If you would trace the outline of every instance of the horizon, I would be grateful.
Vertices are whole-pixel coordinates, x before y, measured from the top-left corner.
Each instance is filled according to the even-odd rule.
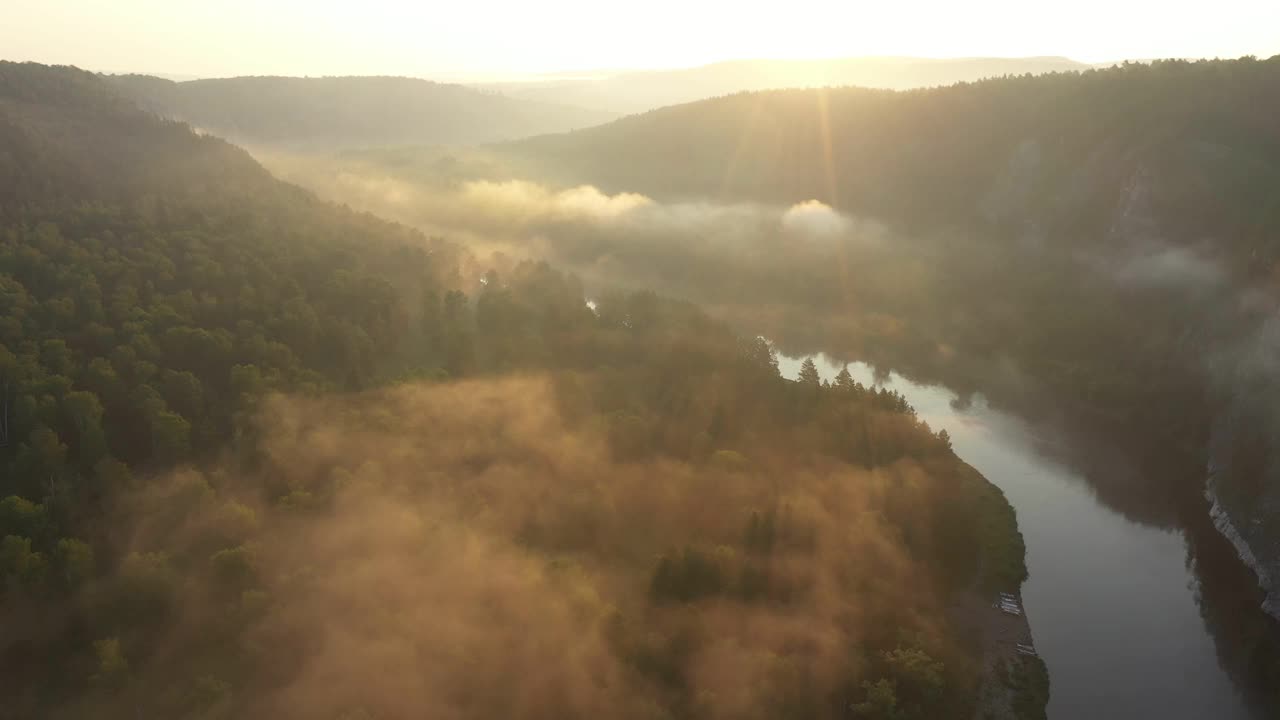
[[[1089,65],[1130,59],[1268,57],[1280,53],[1280,39],[1267,29],[1280,26],[1280,4],[1241,0],[1222,0],[1211,18],[1191,7],[1173,7],[1151,0],[1123,3],[1087,0],[1030,13],[1010,0],[982,0],[962,6],[935,0],[923,0],[886,7],[815,0],[799,0],[782,12],[740,7],[718,0],[692,3],[658,0],[639,9],[605,11],[581,0],[557,0],[534,7],[482,1],[462,7],[418,7],[389,0],[370,0],[356,8],[335,0],[281,0],[271,3],[230,0],[217,6],[175,6],[155,0],[133,0],[104,7],[87,0],[67,0],[54,5],[23,5],[9,13],[0,36],[5,58],[79,67],[107,73],[132,72],[194,78],[257,76],[394,76],[454,79],[461,82],[493,81],[497,78],[680,69],[739,60],[813,60],[876,57],[902,57],[936,59],[1064,57]]]
[[[1034,55],[1014,56],[980,55],[941,56],[876,54],[872,55],[825,56],[785,58],[781,57],[742,57],[726,58],[692,65],[671,67],[609,67],[502,73],[445,72],[425,75],[398,73],[348,73],[300,74],[260,73],[217,75],[197,75],[170,72],[160,69],[131,69],[92,67],[68,63],[47,62],[20,57],[0,56],[0,61],[20,63],[27,62],[52,66],[63,66],[107,76],[149,76],[177,82],[262,77],[308,79],[343,78],[398,78],[429,81],[445,84],[480,85],[512,84],[597,79],[624,75],[691,71],[725,65],[757,63],[799,64],[850,61],[914,61],[939,63],[973,61],[1054,61],[1074,63],[1085,69],[1105,68],[1126,63],[1147,63],[1169,60],[1190,62],[1239,59],[1250,55],[1226,57],[1215,56],[1124,57],[1099,61],[1089,61],[1063,55]],[[1253,56],[1265,60],[1279,53]]]

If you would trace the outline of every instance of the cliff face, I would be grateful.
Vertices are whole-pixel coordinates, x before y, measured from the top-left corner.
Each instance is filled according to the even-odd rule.
[[[1110,391],[1092,397],[1103,405],[1146,418],[1145,437],[1165,437],[1173,450],[1205,463],[1208,476],[1204,489],[1214,526],[1232,545],[1266,592],[1263,610],[1280,620],[1280,314],[1271,246],[1262,239],[1239,235],[1231,224],[1190,226],[1185,221],[1199,206],[1207,216],[1212,206],[1194,198],[1195,191],[1227,196],[1236,192],[1233,184],[1191,180],[1201,175],[1211,179],[1254,164],[1237,149],[1190,135],[1161,141],[1155,148],[1119,161],[1096,153],[1080,158],[1066,178],[1056,183],[1062,203],[1077,206],[1071,188],[1109,188],[1111,211],[1101,214],[1100,232],[1075,245],[1076,268],[1117,293],[1117,314],[1130,314],[1142,321],[1124,337],[1125,346],[1079,351],[1078,359],[1109,362],[1138,371],[1126,383],[1137,386],[1175,366],[1179,380],[1150,395],[1145,409],[1140,398]],[[1041,141],[1024,139],[993,186],[984,209],[993,221],[1021,221],[1027,228],[1021,250],[1032,256],[1061,247],[1066,239],[1060,234],[1047,241],[1037,232],[1046,216],[1028,211],[1027,188],[1046,183]],[[1238,197],[1218,203],[1250,205]]]
[[[1239,503],[1231,510],[1223,503],[1216,480],[1211,476],[1206,483],[1206,498],[1210,503],[1210,516],[1217,530],[1232,543],[1242,561],[1258,576],[1259,584],[1266,594],[1262,609],[1274,618],[1280,619],[1280,586],[1276,583],[1280,574],[1280,555],[1277,551],[1275,519],[1274,513],[1263,515],[1251,510],[1247,503]],[[1267,502],[1274,503],[1277,495],[1271,492]]]
[[[1263,609],[1280,620],[1280,449],[1276,442],[1276,406],[1269,401],[1280,387],[1280,380],[1274,377],[1275,370],[1263,375],[1246,361],[1236,365],[1226,402],[1213,422],[1208,452],[1208,474],[1206,496],[1211,504],[1211,514],[1215,527],[1233,544],[1243,561],[1257,574],[1260,586],[1266,593]]]
[[[1076,272],[1092,277],[1098,292],[1114,293],[1115,312],[1139,321],[1121,335],[1122,347],[1070,347],[1084,368],[1092,361],[1096,378],[1106,379],[1105,363],[1132,370],[1120,385],[1150,388],[1146,398],[1113,389],[1091,397],[1124,415],[1143,418],[1145,436],[1166,438],[1171,450],[1204,462],[1209,476],[1204,489],[1214,527],[1231,542],[1266,592],[1263,610],[1280,620],[1280,284],[1274,242],[1274,202],[1259,202],[1248,176],[1264,187],[1277,188],[1276,161],[1265,152],[1251,157],[1244,147],[1189,125],[1162,138],[1158,133],[1116,155],[1102,152],[1109,140],[1070,163],[1046,164],[1043,138],[1023,140],[994,184],[983,209],[991,221],[1023,224],[1020,252],[1033,257],[1071,247]],[[1044,237],[1050,207],[1027,189],[1053,186],[1058,208],[1093,208],[1094,230],[1073,238],[1059,230]],[[1155,380],[1173,368],[1172,383]],[[1112,321],[1099,316],[1091,320],[1103,328]],[[1271,138],[1262,147],[1279,147]]]

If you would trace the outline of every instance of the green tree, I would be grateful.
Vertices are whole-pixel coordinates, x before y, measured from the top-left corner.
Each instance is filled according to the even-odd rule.
[[[94,467],[93,474],[97,487],[107,492],[120,491],[128,488],[134,483],[128,465],[112,457],[103,457]]]
[[[68,448],[48,426],[39,425],[30,434],[25,442],[19,446],[15,461],[15,465],[17,469],[16,488],[22,495],[29,497],[42,497],[53,494],[54,489],[65,470]]]
[[[121,643],[118,637],[109,637],[94,642],[94,652],[97,660],[96,669],[90,679],[95,685],[106,688],[119,688],[124,684],[128,677],[130,667],[122,649]]]
[[[72,538],[61,538],[55,547],[53,560],[54,568],[65,588],[70,589],[77,588],[93,577],[95,567],[94,554],[92,548],[85,542]]]
[[[200,418],[203,414],[203,387],[199,379],[192,373],[188,371],[181,371],[165,370],[162,374],[162,393],[168,407],[185,417],[192,420]]]
[[[720,593],[725,588],[725,578],[717,559],[697,548],[686,546],[683,551],[664,554],[660,560],[651,577],[650,588],[651,596],[658,601],[689,602]]]
[[[883,654],[889,675],[893,678],[900,706],[907,718],[922,720],[937,716],[945,688],[945,666],[919,648],[898,648]]]
[[[167,555],[160,553],[135,553],[126,556],[114,578],[113,608],[116,620],[134,624],[155,623],[164,618],[174,603],[178,578],[171,566]]]
[[[44,506],[17,496],[9,496],[0,502],[0,535],[13,535],[30,538],[42,538],[45,534],[49,520]]]
[[[2,344],[0,344],[0,448],[8,447],[10,441],[11,405],[13,395],[17,387],[19,379],[18,374],[20,365],[17,357]]]
[[[865,698],[862,702],[855,704],[852,709],[854,716],[860,720],[903,720],[904,716],[899,710],[895,688],[892,682],[884,678],[874,683],[864,682],[863,687]]]
[[[73,355],[65,340],[59,339],[48,339],[41,342],[40,357],[42,365],[54,374],[68,376],[73,373],[75,366]]]
[[[90,392],[78,391],[67,394],[62,400],[63,411],[75,439],[74,452],[78,464],[84,469],[90,469],[107,454],[107,443],[102,424],[104,410],[97,396]]]
[[[28,538],[10,535],[0,540],[0,575],[4,576],[7,586],[11,588],[34,585],[42,580],[46,568],[43,554],[32,550],[32,541]]]
[[[115,368],[110,361],[103,357],[94,357],[88,364],[82,375],[82,381],[88,389],[103,398],[113,398],[118,397],[122,391],[122,384]]]
[[[821,380],[818,370],[812,358],[806,358],[803,362],[798,377],[799,382],[804,385],[816,388],[820,386]]]
[[[255,581],[257,572],[255,554],[251,549],[244,546],[221,550],[213,554],[210,561],[214,576],[224,589],[237,595],[250,587]]]
[[[190,423],[178,414],[167,411],[162,411],[153,416],[150,423],[153,455],[159,460],[166,463],[174,463],[185,459],[190,453]]]
[[[856,388],[856,384],[846,365],[840,371],[837,375],[835,381],[835,387],[844,391],[850,391]]]
[[[476,355],[474,326],[471,309],[466,294],[457,290],[452,290],[447,293],[444,299],[444,334],[444,369],[453,377],[462,377],[474,369]]]
[[[766,377],[776,377],[778,373],[777,356],[769,342],[762,337],[756,336],[742,342],[742,356],[745,363],[748,367]]]
[[[245,405],[266,392],[269,387],[269,382],[264,378],[261,368],[251,364],[237,364],[230,368],[229,375],[229,383],[232,392],[236,397],[240,405]]]

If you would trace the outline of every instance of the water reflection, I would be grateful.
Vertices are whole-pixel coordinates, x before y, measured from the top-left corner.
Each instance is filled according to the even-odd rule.
[[[1239,719],[1268,716],[1255,707],[1268,690],[1262,677],[1275,658],[1275,624],[1260,611],[1257,584],[1210,524],[1201,499],[1171,497],[1168,468],[1154,479],[1143,477],[1143,463],[1101,446],[1073,456],[1070,443],[1050,442],[1015,417],[990,408],[981,396],[958,397],[947,389],[922,385],[860,363],[851,363],[849,372],[862,384],[880,384],[904,395],[933,429],[946,429],[958,454],[1004,491],[1016,509],[1026,543],[1031,577],[1022,592],[1037,646],[1051,673],[1050,719],[1090,718]],[[824,378],[832,378],[842,367],[821,356],[813,358]],[[779,357],[783,375],[794,378],[803,359]]]

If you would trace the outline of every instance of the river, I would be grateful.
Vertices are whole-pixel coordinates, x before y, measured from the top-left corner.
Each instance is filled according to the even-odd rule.
[[[1243,720],[1268,716],[1254,707],[1247,677],[1249,663],[1258,661],[1251,630],[1241,632],[1238,615],[1256,614],[1257,587],[1219,536],[1206,524],[1195,527],[1166,527],[1140,522],[1109,507],[1085,478],[1062,461],[1041,451],[1044,443],[1025,422],[987,406],[981,398],[963,404],[947,388],[917,384],[895,373],[881,374],[878,384],[903,394],[931,428],[948,430],[956,453],[1002,489],[1017,512],[1019,526],[1025,540],[1030,578],[1021,590],[1036,646],[1050,672],[1051,696],[1048,712],[1050,720],[1133,718]],[[855,379],[866,385],[877,384],[871,366],[853,362],[848,366]],[[782,375],[795,378],[802,359],[779,356]],[[841,367],[818,355],[814,360],[824,378],[832,379]],[[1197,566],[1211,564],[1205,555],[1212,554],[1215,587],[1206,587]],[[1254,627],[1265,620],[1249,617],[1244,625]]]

